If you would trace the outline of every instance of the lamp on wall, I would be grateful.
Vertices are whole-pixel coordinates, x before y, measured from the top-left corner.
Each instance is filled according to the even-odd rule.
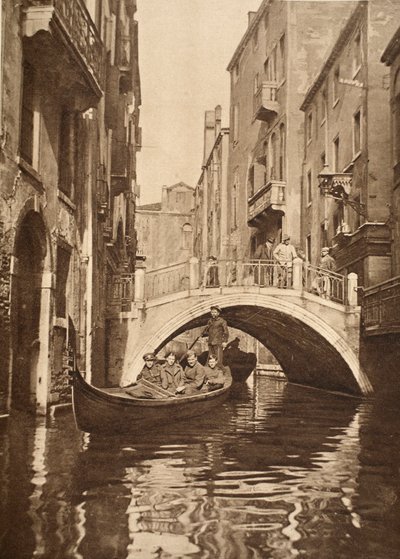
[[[322,196],[330,197],[340,202],[344,205],[350,206],[356,213],[365,217],[367,216],[367,210],[366,205],[350,198],[351,187],[352,183],[352,173],[323,172],[318,175],[320,192]]]

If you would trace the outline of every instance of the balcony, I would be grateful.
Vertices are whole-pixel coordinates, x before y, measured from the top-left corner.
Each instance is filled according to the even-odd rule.
[[[285,213],[285,197],[286,181],[271,180],[264,185],[252,196],[248,199],[248,223],[250,224],[268,210],[280,211],[281,213]]]
[[[268,122],[278,114],[279,110],[279,103],[277,99],[277,82],[263,82],[255,94],[253,101],[253,119]]]
[[[400,275],[365,290],[362,302],[362,316],[365,334],[368,336],[385,334],[400,333],[400,315],[399,311],[400,305]]]
[[[52,36],[56,36],[67,49],[70,56],[80,67],[97,97],[101,97],[104,87],[104,51],[101,39],[83,0],[24,0],[23,34],[27,37],[34,37],[37,33],[40,41],[40,32],[47,31]]]
[[[130,273],[121,273],[113,276],[108,286],[107,301],[107,310],[109,316],[117,313],[130,311],[134,297],[134,274]]]

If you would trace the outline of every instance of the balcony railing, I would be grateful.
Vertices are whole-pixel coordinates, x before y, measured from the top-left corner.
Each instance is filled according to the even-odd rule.
[[[284,212],[285,208],[285,196],[286,182],[283,181],[271,180],[261,187],[248,201],[248,222],[250,222],[269,208]]]
[[[104,48],[98,31],[92,20],[83,0],[25,0],[25,31],[28,36],[32,36],[41,29],[48,29],[50,22],[54,20],[61,32],[69,41],[72,45],[73,50],[84,64],[99,88],[103,91],[104,79]]]
[[[276,82],[263,82],[255,94],[253,101],[253,107],[254,119],[265,121],[268,121],[278,114],[279,110],[279,103],[277,99],[277,91],[278,87]]]
[[[366,335],[376,335],[400,332],[400,275],[365,290],[362,302],[362,316]]]

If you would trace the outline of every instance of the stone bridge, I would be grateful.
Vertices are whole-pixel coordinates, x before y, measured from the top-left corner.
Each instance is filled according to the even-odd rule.
[[[209,317],[210,306],[216,304],[220,306],[224,317],[230,326],[249,334],[258,340],[273,353],[290,381],[314,387],[363,395],[372,394],[372,386],[359,364],[359,342],[360,308],[357,304],[357,277],[353,273],[346,278],[335,275],[343,287],[336,294],[341,293],[342,302],[333,292],[328,299],[311,292],[310,282],[305,281],[304,266],[301,262],[295,263],[291,284],[284,289],[274,284],[264,287],[238,281],[230,284],[227,280],[222,287],[207,287],[199,281],[198,264],[193,258],[188,271],[186,289],[164,294],[154,292],[146,298],[144,289],[149,281],[144,272],[137,274],[135,285],[135,304],[133,310],[110,321],[112,346],[109,350],[109,361],[108,382],[126,384],[135,379],[143,364],[142,357],[145,352],[158,351],[169,341],[184,331],[205,325]],[[141,293],[143,301],[139,301]]]

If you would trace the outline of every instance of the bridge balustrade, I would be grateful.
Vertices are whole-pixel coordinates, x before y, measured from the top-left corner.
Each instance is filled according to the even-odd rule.
[[[189,266],[188,262],[182,262],[174,265],[150,271],[146,273],[145,282],[145,299],[151,299],[165,295],[187,290],[189,287]]]
[[[357,294],[355,288],[357,284],[357,278],[356,274],[343,275],[314,266],[306,264],[299,258],[295,259],[292,265],[284,266],[275,261],[257,260],[220,260],[211,264],[192,257],[189,262],[184,262],[145,273],[143,298],[148,300],[170,294],[188,290],[203,289],[216,289],[234,287],[241,287],[245,288],[253,286],[263,288],[291,289],[309,292],[326,299],[346,305],[356,305]]]

